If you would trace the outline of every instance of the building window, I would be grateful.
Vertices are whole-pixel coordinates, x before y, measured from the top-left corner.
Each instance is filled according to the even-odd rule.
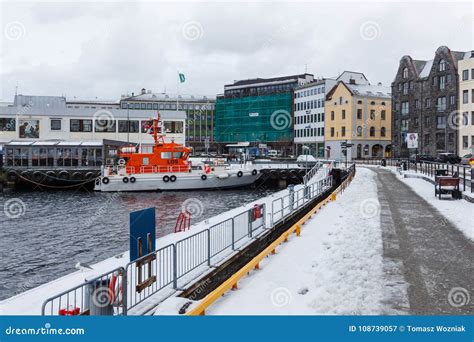
[[[464,136],[463,135],[462,140],[463,149],[467,149],[469,147],[468,136]]]
[[[362,109],[357,109],[357,119],[362,119]]]
[[[403,86],[403,93],[404,95],[408,94],[408,91],[409,87],[408,89],[409,84],[408,83],[404,83]]]
[[[61,120],[59,119],[51,119],[50,124],[50,129],[53,130],[61,130]]]
[[[71,119],[70,122],[70,132],[92,132],[92,120],[75,119]]]
[[[386,135],[386,129],[385,127],[381,127],[381,129],[380,133],[381,137],[385,137]]]
[[[439,89],[445,89],[446,79],[447,78],[443,75],[444,76],[440,76],[439,79]]]
[[[430,134],[425,134],[424,138],[425,144],[425,145],[429,145],[430,143]]]
[[[341,136],[345,137],[346,132],[346,128],[347,127],[343,126],[341,128]]]
[[[127,109],[128,108],[128,104],[124,102],[121,104],[121,108],[123,109]]]
[[[414,120],[414,127],[418,127],[419,123],[419,121],[418,117],[415,117]]]
[[[154,110],[158,110],[158,104],[157,103],[153,103],[153,108]]]
[[[373,110],[370,110],[370,118],[371,120],[375,120],[376,117],[375,110],[371,109]]]
[[[407,101],[403,102],[402,101],[401,108],[401,114],[404,114],[405,115],[409,113],[409,102]]]
[[[474,111],[472,111],[471,114],[471,125],[474,125]]]
[[[446,128],[446,117],[444,116],[438,116],[437,119],[437,124],[436,128],[438,129],[442,129]]]
[[[381,110],[381,120],[386,120],[386,110]]]
[[[137,120],[129,120],[131,121],[123,120],[119,120],[118,123],[118,131],[121,133],[138,133],[139,131],[139,121]]]
[[[404,79],[408,78],[408,69],[405,67],[403,70],[403,77]]]
[[[164,129],[165,133],[183,133],[183,122],[181,121],[165,121],[164,124]]]
[[[94,126],[95,128],[95,132],[106,133],[115,133],[116,131],[116,120],[98,119],[99,120],[95,120]]]
[[[463,93],[463,104],[467,104],[468,102],[468,90],[464,90]]]
[[[362,102],[363,101],[359,100],[358,99],[357,104],[362,104]]]
[[[437,111],[440,112],[444,112],[446,109],[446,97],[439,97],[437,100]]]
[[[342,119],[344,120],[346,117],[346,111],[344,110],[342,110]]]
[[[408,120],[406,119],[402,120],[401,121],[401,126],[400,130],[403,132],[409,131],[408,130]]]
[[[375,127],[371,126],[370,129],[370,136],[373,137],[375,136]]]
[[[471,89],[471,102],[474,103],[474,89]]]
[[[456,99],[455,95],[451,95],[450,98],[450,105],[455,105],[456,101]]]
[[[445,71],[446,69],[446,61],[443,59],[441,59],[439,63],[439,71]]]
[[[15,118],[11,117],[12,118],[0,118],[0,131],[16,131],[16,122]]]
[[[468,80],[469,74],[469,70],[467,69],[465,70],[463,70],[462,73],[462,80],[464,81]]]
[[[420,109],[420,102],[417,98],[417,100],[415,100],[415,107],[416,109]]]
[[[432,99],[428,98],[426,99],[425,100],[425,108],[430,108],[431,106],[431,100]]]
[[[331,111],[331,120],[334,121],[334,111]]]
[[[330,136],[333,137],[334,137],[334,127],[331,127],[330,132]]]

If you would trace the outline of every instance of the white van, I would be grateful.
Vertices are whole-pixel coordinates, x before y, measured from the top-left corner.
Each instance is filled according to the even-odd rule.
[[[277,157],[279,153],[278,152],[277,150],[269,150],[268,152],[268,156],[271,157]]]

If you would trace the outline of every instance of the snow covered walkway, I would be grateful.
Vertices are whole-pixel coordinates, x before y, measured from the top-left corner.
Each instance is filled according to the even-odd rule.
[[[289,243],[278,248],[276,253],[260,264],[261,270],[253,272],[239,283],[239,289],[227,294],[208,310],[206,314],[267,314],[273,315],[318,314],[376,314],[385,312],[383,281],[382,235],[380,227],[380,214],[377,196],[376,174],[371,170],[360,168],[348,189],[333,202],[327,205],[303,226],[301,237],[292,237]]]
[[[420,196],[412,187],[401,181],[392,172],[382,169],[373,169],[378,175],[378,183],[379,199],[381,204],[382,228],[384,235],[384,256],[385,264],[393,264],[395,272],[401,272],[408,285],[409,314],[474,314],[474,306],[469,301],[470,296],[474,296],[474,264],[472,260],[474,253],[474,244],[452,223],[434,207]],[[455,210],[456,203],[461,206],[463,201],[446,201],[458,215],[468,217],[473,215],[472,209],[464,212]],[[472,219],[464,223],[472,227],[473,223]],[[415,180],[425,185],[429,184],[422,180]],[[429,187],[433,194],[433,186]],[[467,206],[472,205],[466,202]]]
[[[312,314],[474,314],[471,298],[474,294],[474,244],[457,227],[463,219],[454,220],[443,206],[441,213],[423,197],[427,194],[415,192],[413,186],[401,180],[391,172],[383,169],[358,167],[354,180],[345,192],[315,215],[303,228],[301,237],[293,237],[288,244],[284,244],[260,266],[261,270],[252,271],[249,276],[240,281],[238,290],[229,292],[205,313],[214,315],[241,314],[299,315]],[[452,208],[458,215],[471,216],[473,211],[461,212]]]

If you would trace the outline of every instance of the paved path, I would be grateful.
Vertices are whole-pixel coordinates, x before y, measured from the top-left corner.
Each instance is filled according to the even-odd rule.
[[[474,314],[474,243],[468,239],[434,208],[418,195],[408,186],[396,178],[394,174],[388,171],[380,169],[373,169],[379,177],[377,183],[381,208],[381,221],[383,236],[385,273],[387,277],[387,291],[388,305],[392,308],[386,312],[392,314],[394,309],[397,313],[418,314]],[[470,299],[470,303],[456,307],[466,296],[466,291]],[[448,299],[451,290],[451,304]]]

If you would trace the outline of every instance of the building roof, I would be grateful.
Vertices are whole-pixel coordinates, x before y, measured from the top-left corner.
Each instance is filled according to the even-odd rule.
[[[359,84],[350,84],[343,81],[339,81],[328,93],[326,97],[327,101],[331,99],[334,92],[340,84],[344,86],[350,92],[352,96],[357,96],[377,98],[382,98],[391,99],[391,88],[386,86],[381,85]]]
[[[154,93],[147,91],[143,89],[141,93],[137,95],[131,96],[123,95],[121,101],[167,101],[174,102],[178,101],[191,102],[211,102],[215,101],[216,97],[215,95],[197,95],[181,94],[177,96],[177,94],[159,93]]]
[[[323,79],[314,80],[313,82],[309,82],[305,84],[299,86],[295,88],[295,91],[320,85],[325,84],[327,79],[335,81],[335,79],[325,78],[321,78]]]
[[[348,88],[352,91],[353,94],[358,96],[373,97],[377,97],[390,98],[391,96],[391,88],[387,86],[379,85],[372,85],[346,84]]]
[[[308,75],[310,78],[314,78],[313,74],[306,73],[304,74],[293,75],[268,78],[257,78],[242,80],[238,80],[231,84],[225,85],[224,88],[225,90],[229,89],[242,88],[248,86],[252,86],[274,84],[280,84],[298,81],[298,79],[306,79]]]

